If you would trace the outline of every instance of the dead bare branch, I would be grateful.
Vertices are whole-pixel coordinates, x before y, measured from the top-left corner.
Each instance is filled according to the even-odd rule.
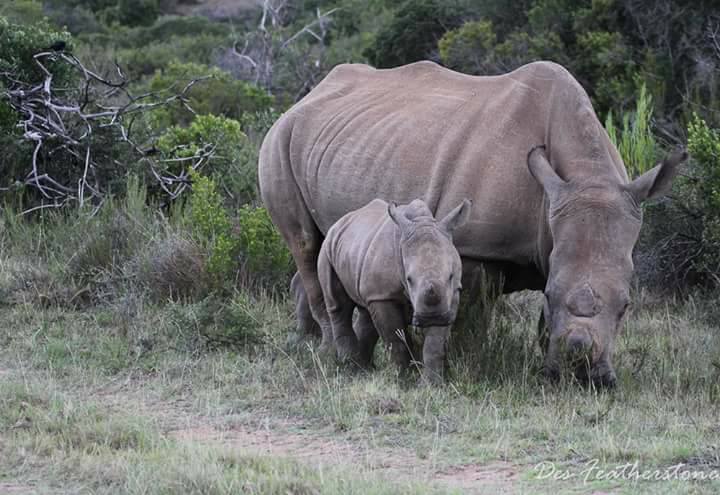
[[[121,68],[116,64],[116,79],[104,77],[88,69],[74,55],[66,53],[41,52],[34,55],[34,61],[44,76],[43,83],[32,85],[18,80],[7,72],[0,73],[5,88],[0,94],[20,116],[18,125],[23,131],[23,140],[34,143],[29,172],[21,183],[37,190],[41,197],[41,204],[29,209],[25,213],[47,208],[58,208],[74,202],[82,207],[89,202],[97,206],[102,203],[106,192],[98,182],[94,135],[101,130],[110,130],[148,165],[149,169],[171,201],[179,197],[188,185],[187,167],[178,177],[165,171],[169,160],[159,160],[149,155],[131,136],[132,125],[136,117],[144,112],[175,103],[182,105],[191,112],[195,113],[188,103],[188,93],[192,87],[211,76],[192,79],[178,93],[169,88],[160,92],[151,92],[135,96],[128,91],[128,82]],[[61,152],[77,163],[79,174],[76,179],[57,179],[42,171],[41,152],[48,146],[47,157]],[[47,61],[60,62],[73,68],[80,77],[79,89],[71,96],[61,96],[65,91],[55,91],[52,72],[48,68]],[[200,169],[214,154],[215,146],[206,146],[194,156],[180,159],[188,162],[189,169]],[[7,191],[15,189],[14,185],[0,190]]]

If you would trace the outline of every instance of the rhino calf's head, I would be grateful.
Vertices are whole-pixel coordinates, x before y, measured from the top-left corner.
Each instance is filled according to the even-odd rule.
[[[685,152],[675,152],[657,166],[631,182],[626,184],[619,176],[585,176],[566,181],[554,171],[543,149],[535,148],[528,155],[529,171],[544,190],[548,205],[547,216],[552,243],[548,262],[545,292],[544,316],[549,332],[545,364],[546,375],[557,377],[563,367],[572,369],[576,377],[603,386],[614,386],[617,379],[612,361],[615,340],[630,302],[630,284],[633,271],[632,251],[638,238],[642,221],[641,202],[663,194],[670,186],[679,166],[688,156]]]
[[[469,217],[472,202],[466,199],[442,220],[436,220],[425,203],[418,199],[406,206],[399,207],[391,203],[388,208],[388,215],[399,228],[399,250],[404,273],[403,285],[413,308],[413,325],[420,327],[445,326],[451,325],[456,316],[461,286],[461,260],[452,240],[452,232],[466,222]]]

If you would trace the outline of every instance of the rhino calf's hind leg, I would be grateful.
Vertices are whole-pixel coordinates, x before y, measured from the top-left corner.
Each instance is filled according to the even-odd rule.
[[[356,323],[355,329],[358,340],[359,348],[359,360],[366,366],[371,366],[375,347],[378,340],[379,336],[368,310],[361,307],[357,307],[358,311],[358,317]]]
[[[389,349],[391,355],[391,359],[403,370],[409,368],[411,361],[411,356],[407,341],[400,338],[398,331],[404,333],[405,329],[407,325],[404,308],[396,303],[382,301],[370,303],[368,309],[377,332],[382,336],[385,344]]]
[[[355,305],[344,288],[323,250],[321,250],[318,265],[318,275],[325,301],[325,305],[332,329],[333,341],[339,360],[343,362],[350,361],[360,365],[360,352],[357,338],[352,326],[352,317]]]

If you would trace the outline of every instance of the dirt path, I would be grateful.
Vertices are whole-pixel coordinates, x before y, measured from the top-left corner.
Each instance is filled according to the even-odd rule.
[[[486,464],[465,464],[439,470],[430,459],[420,459],[413,451],[399,448],[373,448],[359,440],[355,442],[345,437],[333,438],[333,432],[309,429],[302,433],[297,433],[304,428],[301,422],[258,429],[238,425],[220,430],[208,425],[184,428],[170,431],[169,436],[184,441],[200,442],[212,445],[221,445],[245,454],[288,458],[315,468],[347,466],[350,471],[361,469],[391,480],[420,481],[450,488],[461,489],[463,493],[513,493],[520,475],[517,467],[505,462],[493,462]]]
[[[165,435],[181,442],[198,443],[230,449],[241,454],[286,458],[315,469],[334,468],[351,473],[366,474],[398,482],[408,481],[426,483],[470,494],[514,493],[521,490],[519,476],[527,468],[504,462],[474,463],[450,466],[439,466],[431,452],[421,458],[416,451],[398,446],[387,447],[374,445],[370,435],[337,432],[328,427],[324,429],[301,418],[279,419],[270,414],[254,413],[251,423],[246,416],[205,416],[198,414],[187,400],[163,400],[148,394],[145,381],[129,375],[80,392],[84,399],[90,399],[121,415],[140,415],[153,421]],[[0,484],[0,493],[24,494],[37,493],[37,487],[5,481]],[[7,379],[17,374],[17,370],[0,367],[0,379]]]
[[[255,414],[251,424],[237,417],[209,417],[196,414],[188,403],[181,400],[167,401],[137,397],[131,391],[141,388],[138,383],[125,381],[93,394],[110,408],[131,409],[133,414],[141,413],[155,419],[167,436],[182,442],[194,442],[231,449],[241,454],[286,458],[316,469],[335,468],[354,473],[367,473],[396,482],[409,481],[427,483],[469,494],[485,494],[512,493],[520,491],[520,474],[526,468],[505,462],[471,463],[446,467],[438,466],[431,454],[422,459],[415,451],[398,446],[380,447],[373,445],[367,436],[346,434],[329,428],[322,428],[298,418],[289,420]]]

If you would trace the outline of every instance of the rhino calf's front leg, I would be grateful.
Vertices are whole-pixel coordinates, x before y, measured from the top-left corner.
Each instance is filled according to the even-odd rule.
[[[424,330],[425,335],[423,347],[423,378],[431,383],[442,383],[444,376],[444,371],[450,331],[450,326],[427,327]]]
[[[368,309],[377,332],[381,335],[385,344],[389,349],[392,361],[402,370],[407,370],[411,362],[411,357],[407,342],[400,337],[399,332],[403,334],[407,325],[404,308],[397,303],[385,301],[369,303]]]

